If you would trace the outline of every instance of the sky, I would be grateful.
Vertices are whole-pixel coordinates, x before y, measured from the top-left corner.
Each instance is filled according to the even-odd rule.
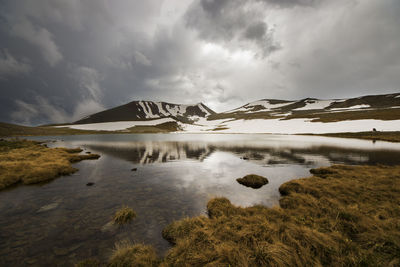
[[[96,112],[136,100],[147,100],[186,104],[203,103],[218,112],[229,110],[259,99],[298,99],[312,97],[324,99],[354,97],[371,94],[400,92],[400,0],[147,0],[0,0],[0,121],[28,125],[71,122]]]

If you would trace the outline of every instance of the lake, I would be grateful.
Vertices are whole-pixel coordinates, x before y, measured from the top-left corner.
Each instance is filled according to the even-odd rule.
[[[162,255],[170,246],[161,236],[162,229],[171,222],[189,216],[206,215],[206,203],[211,197],[222,196],[229,198],[235,205],[246,206],[261,204],[271,207],[279,204],[279,185],[295,178],[308,177],[310,168],[340,164],[400,164],[400,144],[386,142],[310,136],[251,134],[111,134],[41,137],[29,137],[34,140],[47,141],[48,147],[80,147],[84,149],[83,153],[89,152],[101,154],[101,159],[73,164],[79,171],[72,175],[58,178],[46,184],[29,186],[20,185],[0,192],[0,266],[71,266],[83,259],[94,257],[104,260],[108,258],[116,242],[127,240],[131,242],[150,244]],[[116,210],[125,205],[132,207],[138,215],[131,224],[121,227],[115,227],[110,222]],[[259,189],[246,188],[235,181],[238,178],[251,173],[268,177],[269,183]],[[89,182],[93,182],[94,186],[85,186]]]

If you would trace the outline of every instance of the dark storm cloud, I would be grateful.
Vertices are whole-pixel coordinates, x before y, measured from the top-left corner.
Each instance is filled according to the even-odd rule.
[[[279,49],[279,43],[273,39],[273,30],[268,28],[267,24],[264,20],[265,18],[264,13],[258,9],[257,1],[223,0],[200,0],[193,3],[186,15],[186,21],[188,26],[196,30],[201,38],[207,41],[214,42],[219,42],[233,50],[246,48],[251,50],[253,47],[250,45],[255,45],[258,49],[255,54],[260,54],[264,57]]]
[[[324,0],[256,0],[259,1],[264,2],[270,4],[272,4],[279,7],[285,7],[285,8],[297,6],[313,6],[319,3]]]
[[[22,0],[18,1],[2,0],[0,6],[0,121],[32,124],[73,121],[94,112],[137,99],[190,103],[204,102],[218,111],[234,108],[252,100],[264,98],[341,97],[398,91],[400,82],[400,36],[398,29],[400,14],[400,3],[396,0],[373,1],[339,0],[335,1],[315,0],[199,0],[190,1],[172,0],[168,1],[154,0],[144,1],[122,0],[114,1],[82,0]]]

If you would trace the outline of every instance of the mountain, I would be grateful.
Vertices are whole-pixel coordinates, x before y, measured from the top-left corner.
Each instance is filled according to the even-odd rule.
[[[308,98],[292,101],[288,100],[264,99],[252,102],[232,110],[216,114],[212,114],[207,118],[211,120],[226,119],[230,118],[235,119],[272,119],[276,118],[288,120],[298,118],[304,118],[311,119],[315,122],[320,121],[324,122],[361,119],[376,119],[385,120],[400,119],[400,93],[395,94],[377,95],[364,96],[355,98],[323,100],[314,98]]]
[[[172,118],[178,121],[189,123],[199,118],[204,118],[216,113],[202,103],[191,105],[171,104],[173,103],[146,101],[132,101],[130,103],[106,110],[89,116],[79,120],[74,123],[75,124],[101,123],[105,122],[128,121],[142,121],[166,118]]]
[[[216,113],[201,103],[193,105],[182,105],[163,102],[143,101],[136,101],[91,115],[70,125],[60,125],[54,127],[64,127],[81,130],[133,132],[142,129],[147,131],[161,129],[171,131],[199,132],[244,133],[284,133],[288,134],[301,133],[326,133],[370,131],[375,128],[379,131],[400,131],[400,93],[381,95],[373,95],[344,99],[324,99],[308,98],[296,100],[262,99],[244,105],[226,112]]]

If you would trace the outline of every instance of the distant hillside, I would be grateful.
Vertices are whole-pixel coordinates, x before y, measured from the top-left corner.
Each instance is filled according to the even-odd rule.
[[[43,127],[29,127],[6,124],[0,124],[0,136],[21,135],[47,135],[97,133],[145,133],[168,132],[215,133],[270,133],[299,134],[304,133],[311,134],[369,132],[374,129],[378,131],[400,131],[400,93],[381,95],[374,95],[345,99],[324,99],[308,98],[297,100],[264,99],[252,102],[226,112],[216,113],[201,103],[193,105],[182,105],[163,102],[141,101],[135,101],[91,115],[72,124],[54,125]]]
[[[135,121],[150,120],[164,118],[172,118],[182,122],[189,123],[198,118],[203,118],[216,113],[202,103],[191,105],[182,105],[163,102],[143,101],[132,101],[130,103],[106,110],[89,116],[79,120],[73,124],[101,123],[104,122],[127,121]]]
[[[249,103],[240,107],[226,112],[210,115],[207,120],[228,119],[271,119],[275,118],[284,119],[306,118],[315,121],[329,122],[347,120],[369,119],[388,120],[395,120],[400,119],[400,93],[395,94],[379,95],[373,95],[347,99],[338,99],[324,100],[313,98],[308,98],[300,100],[291,101],[287,100],[264,99]]]

